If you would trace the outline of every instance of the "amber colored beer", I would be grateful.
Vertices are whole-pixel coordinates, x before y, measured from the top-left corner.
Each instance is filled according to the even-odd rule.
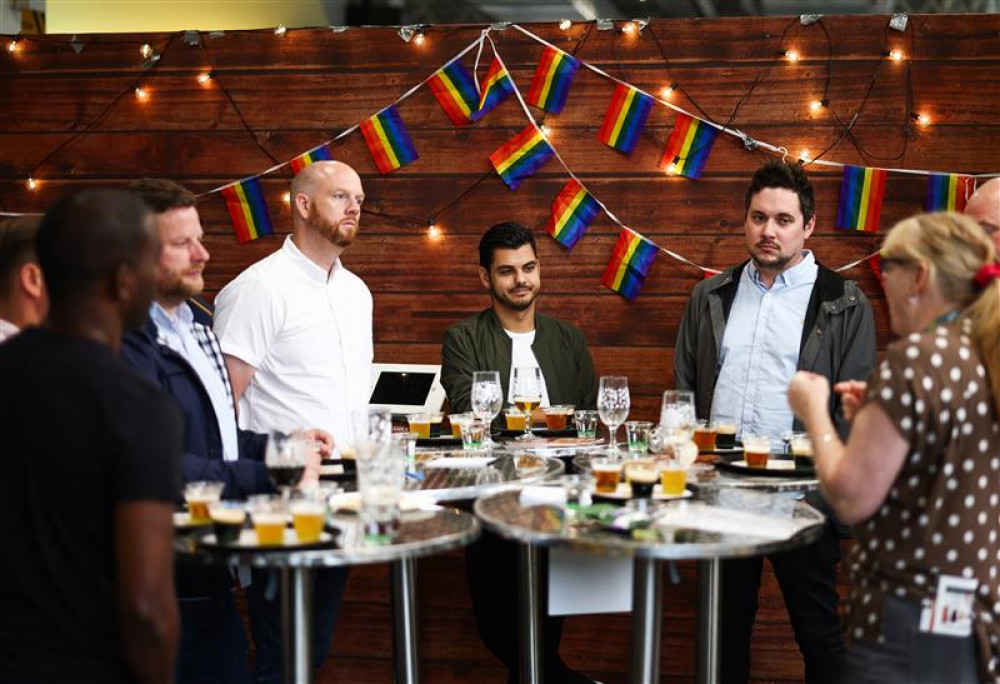
[[[769,451],[753,451],[748,448],[745,452],[745,459],[748,466],[752,468],[766,468],[769,457]]]
[[[660,472],[660,481],[662,493],[667,496],[678,496],[684,493],[686,482],[686,469],[679,467],[670,467],[668,468],[662,468]]]
[[[416,433],[419,438],[426,439],[430,437],[431,427],[430,419],[409,419],[409,427],[410,431]]]
[[[452,420],[451,425],[452,436],[455,438],[461,438],[461,424],[453,421]]]
[[[568,415],[567,413],[557,412],[554,413],[546,411],[545,414],[546,427],[550,430],[566,430]]]
[[[322,505],[297,507],[293,505],[293,524],[298,540],[304,543],[315,542],[319,540],[324,526],[324,511]]]
[[[714,427],[700,425],[694,430],[693,439],[700,452],[706,452],[715,450],[716,446],[716,431]]]
[[[533,398],[515,397],[514,402],[515,406],[521,411],[530,414],[540,405],[541,398]]]
[[[620,481],[622,468],[620,464],[606,464],[604,465],[595,465],[593,469],[593,473],[595,480],[595,491],[599,493],[603,493],[607,494],[616,492]]]
[[[731,449],[735,447],[736,424],[721,424],[716,426],[716,448],[721,449]]]
[[[518,411],[517,413],[506,412],[505,417],[507,430],[523,432],[526,428],[527,422],[527,414]]]
[[[188,498],[187,501],[189,515],[192,522],[207,522],[211,520],[209,512],[209,504],[212,499]]]
[[[283,543],[286,520],[284,513],[260,513],[252,516],[255,530],[259,545],[279,545]]]

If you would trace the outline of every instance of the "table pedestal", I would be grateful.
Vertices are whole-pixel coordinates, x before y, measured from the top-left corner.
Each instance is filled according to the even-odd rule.
[[[540,594],[540,551],[536,546],[529,544],[519,544],[519,617],[521,637],[520,646],[520,680],[522,684],[542,684],[542,641],[543,619]]]
[[[394,630],[394,649],[395,681],[401,684],[416,684],[419,680],[419,662],[417,638],[416,573],[416,565],[413,558],[404,558],[391,564],[391,599],[393,604]]]
[[[280,569],[280,591],[282,651],[282,681],[288,684],[312,684],[314,677],[312,650],[313,598],[314,570],[301,566]]]
[[[697,681],[701,684],[715,684],[719,679],[718,659],[721,582],[721,561],[717,558],[698,561],[698,580],[699,594],[697,618]]]
[[[641,684],[659,681],[661,606],[661,563],[654,559],[636,557],[633,562],[633,595],[630,682],[634,684]]]

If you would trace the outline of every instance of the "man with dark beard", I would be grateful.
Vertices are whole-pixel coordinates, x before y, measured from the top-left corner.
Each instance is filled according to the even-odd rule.
[[[129,184],[128,191],[144,200],[154,210],[153,219],[160,238],[159,269],[156,297],[150,308],[148,322],[141,328],[127,332],[122,339],[121,356],[153,383],[171,395],[184,416],[186,442],[182,473],[184,481],[224,481],[223,499],[242,499],[254,494],[274,492],[264,462],[267,435],[237,428],[235,407],[222,353],[199,302],[190,299],[201,294],[204,287],[203,272],[210,256],[202,242],[204,235],[193,194],[177,183],[166,179],[140,179]],[[228,569],[186,564],[177,567],[177,590],[181,615],[181,638],[177,668],[177,681],[185,683],[223,681],[235,684],[249,681],[247,638],[233,598],[234,583]],[[311,454],[303,480],[314,483],[319,479],[320,453]],[[308,434],[328,447],[331,438],[319,430]]]
[[[744,232],[750,259],[696,285],[678,331],[674,360],[676,389],[693,390],[698,418],[735,424],[740,435],[768,435],[775,451],[784,432],[804,429],[793,415],[787,400],[787,384],[798,369],[826,376],[831,383],[867,378],[875,360],[875,331],[871,306],[856,284],[817,263],[811,251],[803,248],[816,226],[813,189],[801,166],[773,161],[756,170],[746,194]],[[805,664],[806,682],[837,682],[846,651],[839,621],[835,570],[840,557],[838,533],[829,518],[823,534],[815,544],[770,556]],[[763,557],[723,561],[720,653],[722,682],[746,682],[750,671],[750,639],[756,612]],[[829,411],[843,438],[849,428],[836,395],[831,393]],[[830,510],[817,494],[806,498],[821,509]]]
[[[442,351],[442,380],[452,412],[469,412],[472,372],[498,370],[505,397],[511,402],[512,369],[529,365],[540,368],[544,383],[542,405],[570,405],[589,410],[596,406],[595,368],[583,334],[575,326],[535,312],[540,288],[540,265],[532,232],[517,223],[507,222],[492,226],[481,238],[479,249],[481,286],[490,293],[491,307],[451,326],[446,333]],[[506,665],[510,682],[518,681],[518,647],[517,557],[515,545],[486,532],[480,540],[466,549],[466,571],[479,634],[490,651]],[[579,683],[592,681],[569,669],[559,655],[563,618],[545,619],[543,664],[546,682]]]
[[[292,431],[303,425],[316,426],[332,434],[336,444],[350,444],[350,413],[368,406],[373,355],[372,295],[362,280],[344,267],[339,258],[357,234],[364,195],[359,175],[342,162],[324,161],[307,166],[291,182],[292,233],[279,250],[246,269],[223,289],[216,298],[215,325],[238,405],[240,427],[258,432]],[[257,649],[257,681],[278,681],[281,673],[280,632],[276,596],[267,590],[269,573],[256,572],[248,594],[252,631]],[[326,569],[315,572],[315,664],[318,668],[327,657],[346,576],[344,569]]]

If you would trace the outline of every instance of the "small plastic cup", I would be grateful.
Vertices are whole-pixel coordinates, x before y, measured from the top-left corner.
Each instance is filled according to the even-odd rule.
[[[216,501],[209,504],[209,514],[211,518],[216,539],[220,543],[234,543],[239,539],[247,516],[245,506],[242,502],[230,501]]]
[[[591,464],[595,485],[595,492],[607,494],[612,494],[616,492],[620,482],[622,473],[622,464],[620,461],[602,457],[591,459]]]
[[[705,421],[697,421],[693,435],[693,440],[698,447],[699,452],[710,452],[716,450],[717,435],[716,426],[710,425]]]
[[[554,405],[543,408],[547,429],[554,431],[566,429],[569,417],[574,414],[574,406],[570,405]]]
[[[763,469],[767,467],[770,453],[771,441],[769,436],[749,434],[743,436],[744,454],[747,466],[751,468],[759,468]]]
[[[464,450],[469,451],[476,451],[482,448],[487,428],[487,423],[479,419],[474,419],[462,424],[461,429],[461,436]]]
[[[807,433],[794,433],[790,441],[791,450],[796,468],[808,468],[813,466],[813,459],[814,455],[813,446],[810,438]]]
[[[428,439],[431,435],[431,428],[432,416],[429,414],[415,414],[407,417],[409,427],[409,431],[416,433],[419,438]]]
[[[451,428],[453,438],[461,438],[461,424],[473,419],[474,417],[472,413],[456,413],[454,414],[449,414],[449,421]]]
[[[687,474],[687,468],[677,461],[673,460],[669,460],[660,463],[660,483],[663,496],[679,496],[683,494],[685,489]]]
[[[284,533],[287,522],[287,512],[283,501],[280,496],[270,495],[260,495],[250,497],[248,504],[252,521],[259,546],[270,546],[281,545],[284,541]]]
[[[653,489],[659,478],[660,463],[648,458],[628,460],[624,466],[624,473],[631,487],[633,498],[642,499],[651,499]]]
[[[598,418],[597,411],[591,410],[576,410],[573,415],[578,437],[592,439],[596,438],[597,422]]]
[[[190,518],[193,523],[209,523],[211,519],[209,508],[210,504],[218,502],[225,487],[224,482],[208,481],[194,481],[185,484],[183,493],[184,499],[187,504]]]
[[[318,541],[322,533],[327,512],[327,505],[321,498],[306,497],[299,499],[293,500],[290,506],[294,529],[298,540],[303,543],[310,543]]]
[[[650,433],[652,429],[652,423],[645,421],[628,421],[625,424],[629,455],[634,458],[646,456],[649,446]]]
[[[507,431],[525,432],[527,426],[528,414],[515,407],[511,407],[504,410],[506,425]]]

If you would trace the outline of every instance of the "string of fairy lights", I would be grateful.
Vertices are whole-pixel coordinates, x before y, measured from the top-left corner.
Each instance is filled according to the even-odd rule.
[[[887,39],[891,28],[905,34],[907,23],[906,15],[895,15],[887,24],[884,45],[864,98],[847,124],[833,113],[829,95],[833,44],[820,15],[803,15],[787,24],[781,35],[775,55],[738,101],[726,122],[720,123],[709,116],[680,81],[670,79],[654,94],[636,89],[662,106],[694,117],[738,139],[747,150],[768,152],[783,158],[793,157],[803,164],[843,167],[842,163],[822,158],[847,137],[867,162],[869,156],[852,131],[873,89],[883,62],[910,65],[910,60],[903,48]],[[739,111],[779,60],[794,65],[804,59],[800,46],[785,46],[786,35],[796,23],[804,26],[819,25],[827,40],[826,77],[822,94],[811,99],[805,105],[812,116],[829,113],[838,125],[838,138],[816,156],[805,148],[794,155],[785,147],[757,140],[734,126]],[[142,106],[152,101],[155,91],[151,84],[155,71],[179,36],[189,45],[201,44],[211,63],[211,54],[200,32],[188,31],[172,34],[162,48],[147,42],[109,40],[102,36],[100,42],[137,45],[140,59],[138,77],[117,95],[92,122],[58,145],[22,177],[28,190],[37,193],[42,182],[39,170],[78,138],[91,132],[116,105],[130,93]],[[647,18],[623,21],[601,20],[590,22],[571,54],[581,48],[592,29],[616,31],[624,42],[634,40],[645,32],[651,35],[667,64],[667,55]],[[245,119],[237,103],[219,79],[213,65],[195,74],[195,81],[204,89],[218,84],[259,149],[275,163],[256,176],[262,176],[286,167],[291,160],[279,161],[259,142],[255,131]],[[78,55],[89,43],[74,36],[68,41],[21,35],[9,39],[5,51],[15,60],[32,42],[57,47],[68,45]],[[427,227],[427,236],[435,241],[443,236],[436,220],[471,192],[492,173],[486,173],[444,206],[434,212],[426,222],[382,213],[384,217]],[[903,151],[894,158],[902,158],[910,133],[910,122],[924,130],[934,123],[930,113],[913,107],[912,83],[907,71],[907,120],[904,124]],[[518,24],[495,24],[483,30],[480,37],[448,61],[460,57],[489,40],[495,55],[499,55],[489,33],[511,28],[543,45],[556,47]],[[398,28],[400,39],[419,49],[426,43],[429,30],[448,31],[448,27],[413,25]],[[536,119],[521,101],[528,119],[548,139],[553,131],[545,122],[545,111]],[[581,59],[581,66],[609,80],[635,88],[630,84]],[[701,115],[692,114],[671,101],[681,93]],[[906,174],[946,173],[892,167],[885,171]],[[358,128],[355,124],[323,144],[333,145]],[[673,257],[708,272],[714,272],[666,249],[660,248]],[[565,18],[556,25],[563,33],[573,30],[575,23]],[[276,39],[284,38],[290,29],[281,24],[272,30]],[[396,99],[397,103],[410,96],[428,81],[429,77]],[[965,174],[976,179],[1000,175],[995,173]],[[622,227],[632,231],[604,206],[606,213]],[[844,271],[864,261],[865,257],[840,268]],[[231,182],[202,194],[218,193]],[[560,156],[559,161],[571,176],[575,176]],[[330,27],[336,33],[344,32],[348,27]],[[675,164],[668,164],[666,174],[673,174]],[[222,32],[212,32],[208,38],[219,38]],[[19,215],[12,212],[0,212],[0,216]],[[282,199],[288,204],[290,197],[286,191]]]

